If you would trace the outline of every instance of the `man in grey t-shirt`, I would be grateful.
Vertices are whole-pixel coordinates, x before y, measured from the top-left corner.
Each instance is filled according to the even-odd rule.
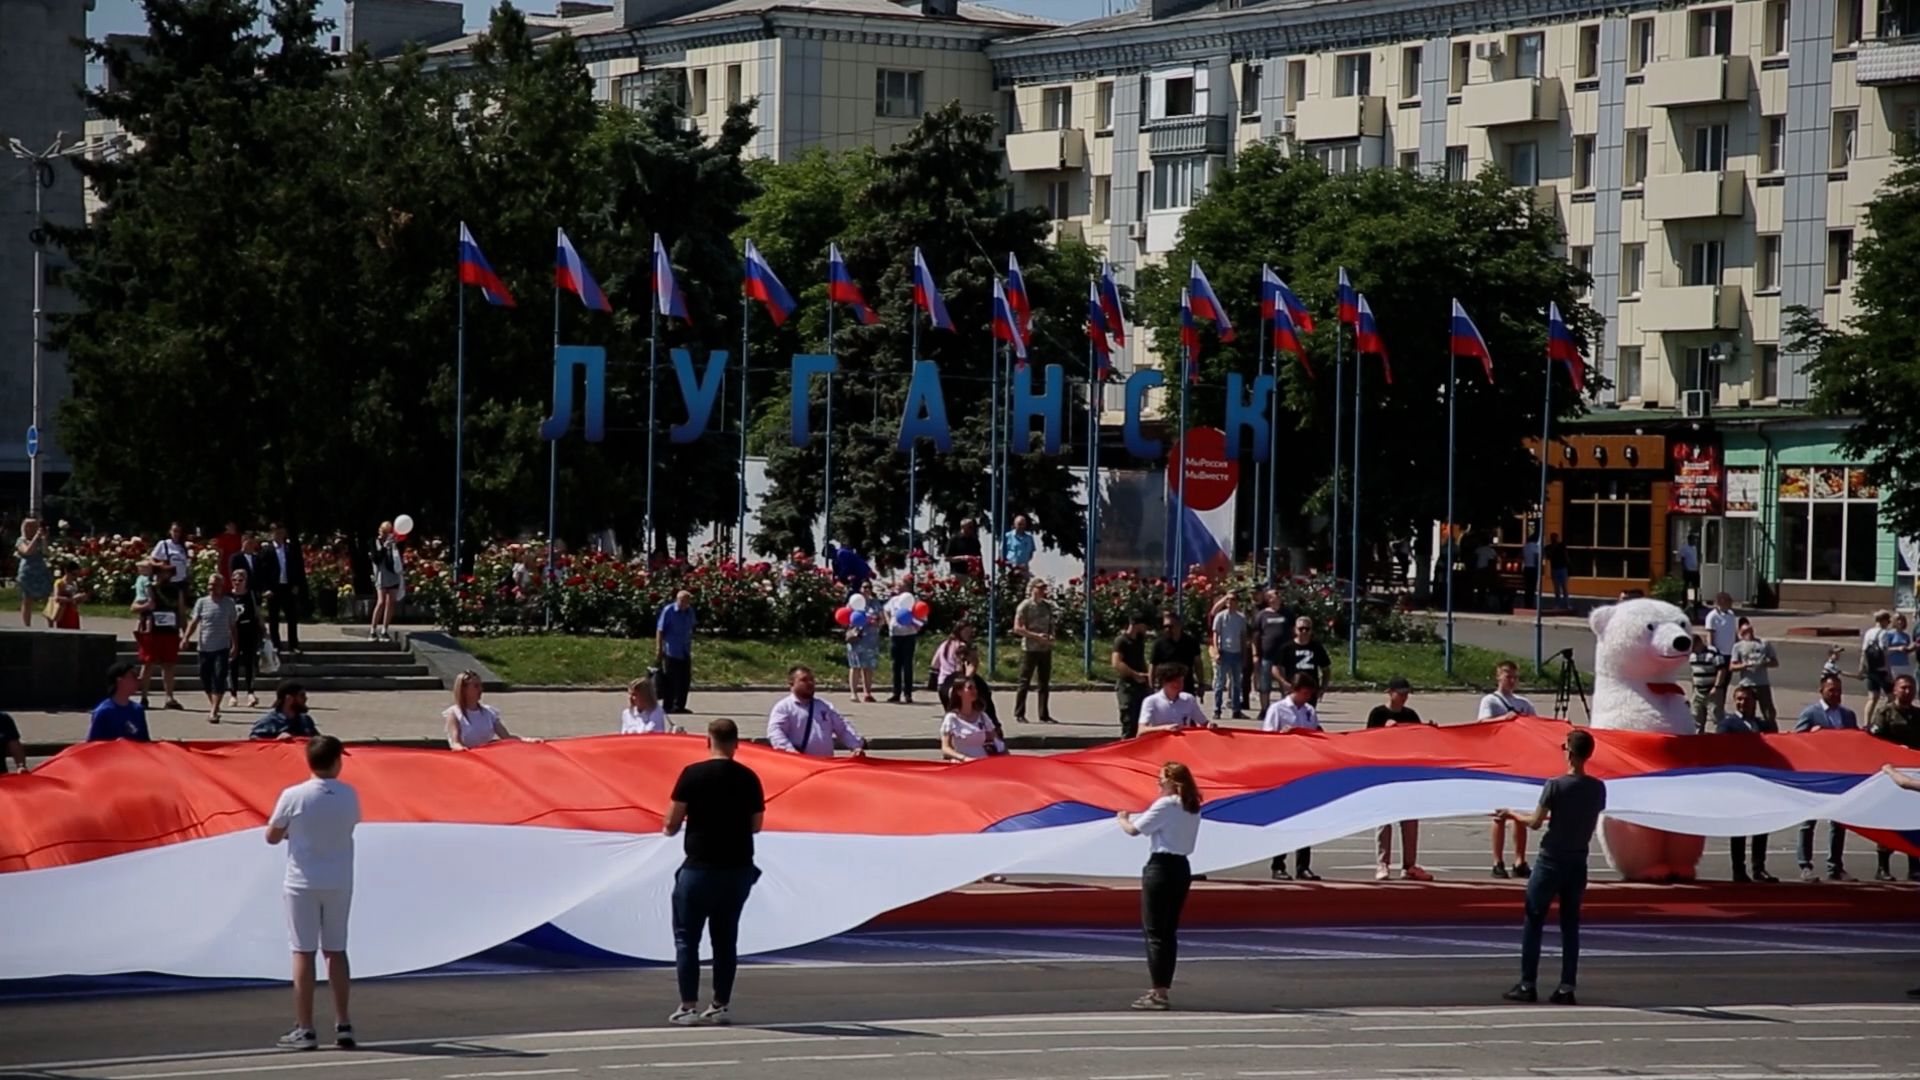
[[[1222,598],[1222,606],[1214,613],[1211,623],[1211,654],[1215,665],[1213,719],[1221,718],[1223,697],[1231,700],[1232,718],[1245,720],[1246,690],[1242,677],[1249,624],[1246,615],[1239,609],[1237,593],[1229,592]]]
[[[1029,596],[1016,607],[1013,633],[1022,639],[1022,662],[1015,702],[1015,718],[1017,722],[1027,722],[1027,701],[1029,689],[1037,674],[1039,716],[1040,722],[1046,724],[1056,723],[1049,708],[1053,644],[1055,633],[1055,613],[1046,598],[1046,583],[1036,580],[1029,585]]]
[[[1606,803],[1605,784],[1584,771],[1596,745],[1592,734],[1577,727],[1569,731],[1563,746],[1569,770],[1547,781],[1532,815],[1522,815],[1508,808],[1495,811],[1495,821],[1511,822],[1527,829],[1547,828],[1529,878],[1526,893],[1520,981],[1503,995],[1508,1001],[1529,1002],[1537,1001],[1536,985],[1545,915],[1556,899],[1560,907],[1562,966],[1560,984],[1549,999],[1556,1004],[1574,1004],[1579,946],[1580,907],[1587,882],[1587,862],[1590,845]]]
[[[1777,723],[1777,711],[1771,691],[1769,669],[1777,667],[1779,662],[1773,646],[1769,643],[1759,639],[1750,621],[1743,617],[1738,620],[1735,645],[1729,659],[1729,675],[1734,687],[1748,687],[1754,689],[1760,713],[1770,726]]]

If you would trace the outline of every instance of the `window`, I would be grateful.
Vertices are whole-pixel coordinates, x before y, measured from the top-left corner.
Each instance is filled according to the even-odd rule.
[[[1153,186],[1153,173],[1143,170],[1138,173],[1136,188],[1136,203],[1133,221],[1145,221],[1150,203]]]
[[[1357,142],[1333,144],[1316,144],[1312,151],[1314,157],[1329,174],[1340,174],[1360,171],[1359,146]]]
[[[883,70],[876,71],[876,116],[901,119],[917,119],[923,114],[922,86],[923,73],[916,71]]]
[[[1591,246],[1573,246],[1570,251],[1570,260],[1574,268],[1587,277],[1587,281],[1579,287],[1578,298],[1585,299],[1591,294],[1591,277],[1593,266],[1593,250]]]
[[[1763,234],[1758,237],[1758,252],[1756,258],[1756,290],[1763,292],[1774,292],[1780,289],[1781,239],[1780,234]]]
[[[1041,130],[1061,130],[1073,127],[1072,100],[1072,87],[1049,87],[1042,90]]]
[[[1533,186],[1539,184],[1538,163],[1538,145],[1533,142],[1522,142],[1508,145],[1507,173],[1510,183],[1516,186]]]
[[[1909,105],[1899,115],[1899,121],[1894,128],[1896,153],[1905,153],[1912,152],[1916,145],[1920,143],[1920,105]]]
[[[1782,116],[1768,116],[1763,118],[1764,143],[1762,149],[1762,171],[1766,173],[1778,173],[1784,170],[1784,148],[1786,133],[1786,118]]]
[[[1050,217],[1057,221],[1071,217],[1071,198],[1068,180],[1050,181],[1047,186],[1046,204]]]
[[[1832,118],[1831,135],[1830,168],[1835,170],[1846,169],[1854,157],[1857,136],[1858,114],[1854,109],[1834,110]]]
[[[1451,181],[1464,181],[1467,177],[1468,155],[1468,147],[1463,146],[1450,146],[1446,147],[1445,170],[1446,178]]]
[[[1642,351],[1640,347],[1620,347],[1617,366],[1617,373],[1620,396],[1628,400],[1639,400],[1642,396]]]
[[[1753,392],[1758,399],[1778,399],[1779,349],[1778,344],[1759,344],[1756,348],[1756,383]]]
[[[1286,110],[1290,114],[1297,109],[1298,104],[1306,95],[1306,60],[1297,59],[1288,61],[1286,81]]]
[[[1450,75],[1450,93],[1459,94],[1468,81],[1470,68],[1471,46],[1469,42],[1455,42],[1452,47]]]
[[[1408,171],[1419,171],[1419,152],[1415,150],[1407,150],[1399,153],[1398,158],[1399,168]]]
[[[1339,56],[1336,60],[1336,97],[1362,97],[1371,95],[1371,53],[1356,53]]]
[[[1596,157],[1596,140],[1594,136],[1576,136],[1573,143],[1574,153],[1574,171],[1573,180],[1575,188],[1581,190],[1593,188]]]
[[[1544,36],[1541,32],[1517,35],[1510,39],[1510,47],[1514,62],[1513,75],[1517,78],[1537,78],[1542,76],[1544,67]]]
[[[688,85],[687,72],[683,69],[664,68],[636,73],[623,77],[620,82],[621,103],[630,109],[641,109],[648,105],[656,94],[664,95],[674,106],[684,111],[688,105]]]
[[[1691,56],[1697,57],[1730,55],[1732,51],[1732,32],[1733,12],[1731,7],[1696,10],[1690,13],[1691,39]]]
[[[1207,160],[1204,156],[1193,155],[1162,159],[1154,163],[1152,182],[1153,196],[1153,210],[1158,211],[1181,210],[1191,207],[1196,200],[1205,193],[1207,182]]]
[[[1763,48],[1768,55],[1781,55],[1787,53],[1789,46],[1789,0],[1766,0],[1763,11],[1764,37]]]
[[[697,68],[690,71],[689,114],[695,116],[703,116],[707,113],[709,92],[709,74],[706,68]]]
[[[1836,48],[1851,48],[1860,44],[1863,31],[1863,0],[1839,0],[1835,14],[1835,32],[1834,43]]]
[[[1411,99],[1419,97],[1421,92],[1420,82],[1421,75],[1422,49],[1419,45],[1402,48],[1400,75],[1400,95],[1402,99]]]
[[[1685,285],[1691,286],[1722,285],[1723,254],[1724,248],[1721,240],[1694,242],[1690,247]]]
[[[1260,116],[1261,111],[1261,100],[1263,73],[1263,64],[1248,62],[1243,65],[1240,79],[1239,112],[1243,118]]]
[[[743,79],[743,64],[728,64],[725,70],[725,87],[727,103],[729,107],[737,106],[744,101]]]
[[[1115,84],[1112,80],[1099,82],[1096,87],[1095,112],[1096,129],[1102,131],[1111,131],[1113,127],[1114,97]]]
[[[1648,130],[1644,128],[1631,129],[1626,132],[1623,182],[1625,187],[1636,188],[1644,184],[1648,169],[1649,143]]]
[[[1860,467],[1840,466],[1782,467],[1779,476],[1779,542],[1781,554],[1780,578],[1784,581],[1851,582],[1870,583],[1876,581],[1880,532],[1878,520],[1878,491]]]
[[[1598,76],[1598,70],[1600,43],[1600,26],[1596,24],[1582,25],[1578,30],[1576,76],[1581,79],[1590,79]]]
[[[1613,477],[1575,470],[1565,479],[1566,501],[1563,535],[1567,548],[1572,577],[1643,580],[1649,577],[1652,540],[1652,480],[1644,475]]]
[[[1632,20],[1630,24],[1629,73],[1638,73],[1653,60],[1655,41],[1655,22],[1651,17]]]
[[[1853,250],[1853,231],[1849,229],[1835,229],[1829,231],[1827,250],[1827,287],[1837,288],[1850,279]]]
[[[1688,347],[1685,353],[1685,375],[1683,389],[1705,392],[1717,397],[1722,356],[1717,346]]]
[[[1728,129],[1724,123],[1699,126],[1693,130],[1692,155],[1688,165],[1688,172],[1717,172],[1725,169],[1726,162]]]
[[[1636,297],[1640,295],[1643,289],[1645,254],[1645,246],[1642,242],[1622,245],[1622,272],[1621,291],[1623,296]]]
[[[1197,100],[1196,79],[1191,75],[1168,78],[1164,83],[1162,116],[1169,117],[1191,116],[1195,114]]]
[[[1103,175],[1094,177],[1092,182],[1091,213],[1094,223],[1105,224],[1111,222],[1112,177]]]

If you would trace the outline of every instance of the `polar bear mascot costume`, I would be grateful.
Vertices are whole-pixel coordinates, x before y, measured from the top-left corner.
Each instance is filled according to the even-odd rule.
[[[1591,721],[1593,728],[1689,735],[1695,732],[1685,685],[1692,642],[1688,617],[1679,607],[1653,599],[1636,599],[1594,609],[1589,621],[1596,638]],[[1704,838],[1651,829],[1607,817],[1602,824],[1602,845],[1610,864],[1630,881],[1692,881],[1704,849]]]

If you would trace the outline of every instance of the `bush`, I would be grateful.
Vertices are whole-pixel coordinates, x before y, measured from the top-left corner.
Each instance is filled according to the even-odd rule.
[[[76,563],[79,589],[89,594],[95,603],[131,604],[136,577],[142,573],[141,562],[149,555],[159,538],[116,535],[50,538],[47,556],[49,565],[56,570],[67,560]],[[310,595],[317,597],[324,590],[351,589],[351,570],[334,553],[338,547],[338,539],[326,545],[303,544]],[[198,536],[189,536],[186,542],[189,554],[191,585],[196,592],[204,590],[206,580],[219,568],[219,551]]]
[[[1383,643],[1438,644],[1442,639],[1432,620],[1428,618],[1413,616],[1394,609],[1379,612],[1366,626],[1366,635],[1369,640]]]
[[[1683,578],[1674,574],[1670,574],[1654,584],[1651,594],[1652,598],[1677,605],[1684,605],[1686,598],[1686,586]]]

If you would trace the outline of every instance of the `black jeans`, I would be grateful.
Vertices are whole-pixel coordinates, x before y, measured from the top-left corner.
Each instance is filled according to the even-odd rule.
[[[1116,695],[1122,739],[1130,739],[1137,737],[1141,711],[1147,692],[1145,687],[1139,683],[1128,681],[1116,685]]]
[[[1297,870],[1311,870],[1311,847],[1299,849],[1295,852]],[[1283,872],[1287,871],[1287,855],[1283,853],[1273,857],[1269,868],[1274,871]]]
[[[676,658],[669,655],[661,657],[662,686],[657,688],[659,705],[667,712],[682,712],[686,710],[691,680],[691,657]]]
[[[890,637],[890,648],[892,687],[892,697],[910,701],[914,687],[914,670],[917,635],[896,635]]]
[[[277,651],[282,648],[281,621],[284,617],[286,624],[285,648],[299,649],[299,600],[292,586],[281,585],[266,595],[266,605],[270,637]]]
[[[1526,890],[1521,962],[1521,982],[1531,987],[1537,982],[1544,924],[1550,905],[1559,902],[1562,958],[1560,984],[1569,987],[1576,986],[1578,960],[1580,908],[1587,883],[1586,863],[1557,859],[1546,851],[1540,851],[1534,860]]]
[[[699,950],[703,929],[707,932],[711,945],[715,1004],[729,1004],[737,967],[737,940],[741,912],[760,871],[751,865],[732,867],[704,867],[685,864],[677,871],[672,899],[672,922],[676,948],[676,974],[682,1003],[698,1001],[700,982]]]
[[[1156,989],[1167,989],[1172,983],[1177,959],[1177,933],[1180,916],[1189,892],[1192,879],[1188,857],[1169,853],[1153,853],[1144,868],[1142,875],[1142,920],[1151,985]]]
[[[1049,651],[1024,651],[1015,704],[1015,717],[1017,721],[1025,721],[1027,716],[1027,697],[1030,685],[1037,673],[1037,694],[1040,717],[1044,720],[1051,719],[1049,705],[1053,654]]]
[[[257,624],[250,630],[242,628],[236,637],[236,651],[230,663],[229,688],[236,695],[243,691],[253,695],[260,647],[259,633]]]
[[[1840,823],[1829,821],[1829,830],[1826,869],[1830,875],[1839,873],[1844,867],[1843,855],[1846,830]],[[1813,839],[1817,822],[1809,821],[1800,826],[1797,853],[1799,866],[1803,871],[1813,867]]]
[[[1749,851],[1749,837],[1735,836],[1729,839],[1732,869],[1736,875],[1747,865],[1747,858]],[[1768,834],[1760,834],[1751,837],[1751,870],[1757,873],[1764,869]]]

